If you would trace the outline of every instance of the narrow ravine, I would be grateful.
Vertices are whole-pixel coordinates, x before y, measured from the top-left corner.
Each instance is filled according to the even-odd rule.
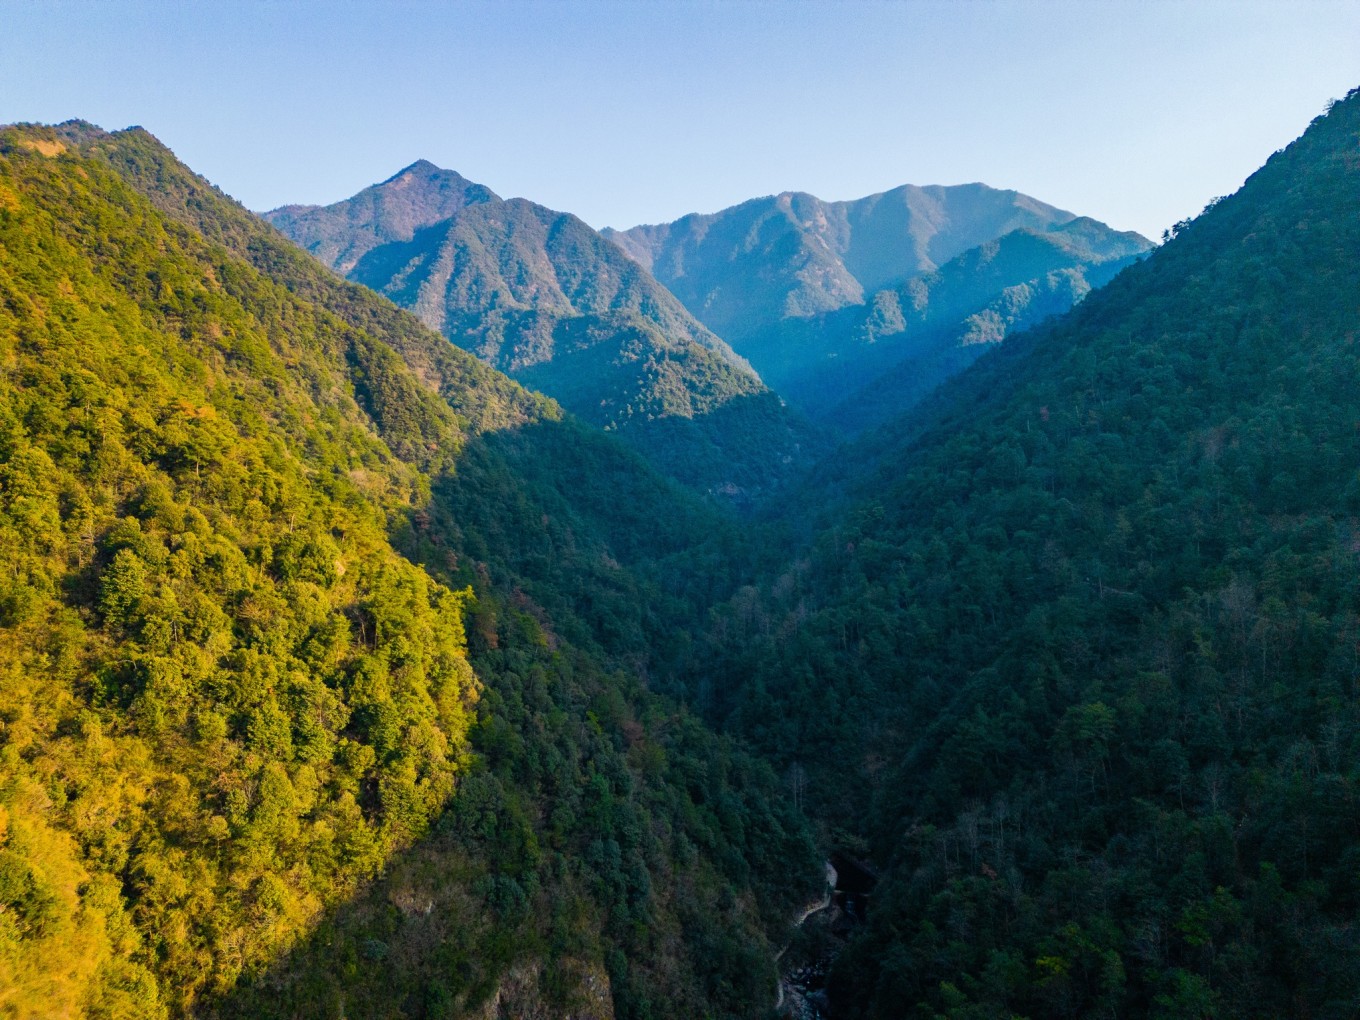
[[[820,1012],[807,1002],[803,987],[793,980],[794,976],[780,970],[777,980],[777,993],[775,1010],[786,1015],[811,1020],[820,1016]],[[832,906],[838,878],[837,872],[831,861],[825,861],[826,879],[822,899],[806,907],[794,922],[794,928],[801,928],[810,917]],[[787,943],[775,956],[777,968],[789,947]]]

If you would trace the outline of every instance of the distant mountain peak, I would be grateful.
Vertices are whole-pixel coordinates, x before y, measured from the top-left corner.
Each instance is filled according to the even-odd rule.
[[[392,184],[405,181],[446,179],[463,183],[473,187],[483,187],[470,181],[456,171],[440,167],[427,159],[421,158],[406,166],[374,187],[382,188]]]
[[[344,274],[350,271],[368,251],[385,243],[411,240],[416,231],[452,217],[469,206],[501,202],[500,197],[489,188],[422,158],[348,199],[326,206],[283,206],[261,215],[329,266]]]
[[[344,202],[298,216],[281,209],[265,215],[281,230],[350,279],[383,294],[488,363],[552,397],[591,424],[614,430],[667,474],[702,491],[747,494],[777,483],[812,436],[763,384],[748,363],[709,330],[643,268],[577,216],[519,198],[503,199],[422,159]],[[440,195],[457,190],[464,204],[435,220]]]

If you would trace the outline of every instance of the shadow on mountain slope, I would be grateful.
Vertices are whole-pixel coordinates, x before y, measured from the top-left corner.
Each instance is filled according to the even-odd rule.
[[[469,437],[453,471],[433,481],[430,501],[393,526],[393,545],[449,586],[473,585],[478,593],[467,614],[468,644],[482,689],[471,740],[476,759],[424,839],[386,862],[380,879],[332,909],[282,957],[245,973],[229,992],[201,1001],[194,1015],[205,1017],[751,1016],[766,1008],[774,986],[773,946],[816,874],[817,862],[804,825],[770,769],[672,702],[648,692],[642,677],[685,653],[679,622],[729,592],[744,566],[734,532],[711,507],[639,465],[637,456],[570,418]]]

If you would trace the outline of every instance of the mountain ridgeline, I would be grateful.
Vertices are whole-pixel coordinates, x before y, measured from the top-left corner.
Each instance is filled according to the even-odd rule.
[[[691,214],[673,223],[604,232],[679,297],[700,319],[724,337],[742,338],[772,320],[822,313],[865,301],[872,293],[933,269],[966,250],[1020,228],[1047,229],[1076,219],[1074,215],[1018,193],[974,184],[949,187],[905,186],[854,201],[830,202],[797,191],[752,200],[713,214]]]
[[[801,192],[753,200],[715,214],[688,216],[670,224],[604,232],[676,294],[698,319],[724,337],[784,399],[817,422],[851,434],[900,414],[1007,334],[1062,312],[1150,248],[1146,239],[1064,211],[1018,193],[972,184],[949,187],[904,187],[851,202],[826,202]]]
[[[651,275],[578,218],[519,198],[506,201],[450,172],[421,161],[342,203],[326,207],[285,207],[263,215],[280,230],[336,270],[386,296],[492,366],[553,397],[588,423],[617,432],[665,473],[701,490],[742,494],[769,489],[805,458],[814,437],[735,352],[695,318]]]
[[[881,874],[867,918],[829,975],[834,1015],[846,1018],[1044,1016],[1352,1016],[1360,1006],[1360,674],[1357,572],[1360,466],[1360,92],[1351,93],[1246,182],[1066,315],[1007,342],[899,419],[844,451],[789,501],[805,507],[843,506],[786,566],[738,593],[712,621],[710,666],[687,679],[692,698],[799,778],[805,799],[841,845],[876,862]]]
[[[703,588],[721,592],[730,528],[697,498],[659,477],[625,448],[490,369],[367,290],[343,282],[193,174],[140,128],[111,134],[79,122],[0,130],[0,684],[0,1009],[14,1017],[567,1015],[630,1016],[752,1015],[767,1007],[774,984],[772,943],[816,884],[812,843],[767,768],[641,683],[647,662],[661,661]],[[675,554],[712,547],[719,566],[699,572]]]

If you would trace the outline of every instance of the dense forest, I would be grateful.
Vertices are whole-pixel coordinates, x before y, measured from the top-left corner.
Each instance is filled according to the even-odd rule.
[[[914,389],[884,363],[867,375],[857,436],[741,514],[665,465],[695,450],[695,433],[665,434],[667,414],[639,415],[634,427],[659,430],[648,452],[500,373],[375,292],[342,277],[194,174],[142,129],[107,133],[86,123],[0,128],[0,1013],[28,1017],[769,1017],[785,949],[807,947],[793,923],[821,898],[824,858],[848,861],[878,884],[835,934],[822,1007],[834,1018],[1353,1016],[1360,1010],[1360,363],[1360,92],[1351,93],[1231,195],[1170,231],[1156,250],[1009,191],[984,195],[1006,229],[948,252],[919,231],[911,271],[845,243],[836,258],[897,296],[901,333],[945,364],[969,315],[1008,334]],[[372,218],[385,193],[368,194],[345,223],[323,222],[317,253],[355,266],[437,224],[510,203],[448,172],[416,165],[433,185],[411,223]],[[731,400],[702,427],[758,442],[769,415]],[[820,310],[863,328],[892,310],[863,303]],[[660,399],[693,400],[695,373],[657,381]],[[607,382],[614,348],[595,336],[588,370]],[[920,188],[892,201],[944,201]],[[857,224],[851,203],[826,222]]]

